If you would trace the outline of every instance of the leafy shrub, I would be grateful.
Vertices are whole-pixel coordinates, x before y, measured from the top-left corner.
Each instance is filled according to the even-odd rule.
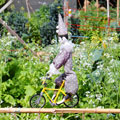
[[[29,21],[26,26],[27,26],[29,30],[28,31],[29,35],[28,33],[27,39],[29,39],[29,41],[33,41],[39,43],[37,44],[41,44],[42,43],[41,39],[42,39],[40,36],[40,29],[39,31],[40,27],[42,27],[45,22],[48,23],[49,21],[48,17],[49,15],[49,8],[45,5],[44,5],[39,8],[41,9],[36,10],[34,14],[32,14],[31,19],[30,17]]]
[[[79,30],[79,26],[75,26],[75,25],[79,25],[80,23],[80,19],[71,17],[70,19],[69,17],[69,23],[71,24],[70,27],[68,27],[69,32],[73,35],[71,36],[81,36],[82,35]],[[73,43],[78,44],[80,43],[80,41],[77,37],[73,37],[72,40]]]
[[[1,6],[2,5],[7,1],[5,0],[0,0],[0,8]]]
[[[18,12],[14,10],[13,10],[8,17],[8,21],[7,22],[9,26],[11,26],[12,29],[15,30],[16,34],[17,33],[21,38],[23,34],[27,34],[28,29],[26,28],[26,24],[28,21],[27,17],[26,19],[23,12],[24,11]]]
[[[92,33],[95,31],[99,31],[99,34],[103,33],[106,30],[102,28],[104,27],[104,28],[106,27],[107,29],[107,17],[105,12],[99,11],[99,17],[97,17],[96,7],[94,6],[94,2],[92,2],[89,7],[88,7],[86,12],[82,10],[74,12],[72,18],[71,16],[70,22],[72,25],[70,27],[72,34],[78,36],[88,37],[89,39],[87,40],[91,40]],[[80,43],[80,40],[81,40],[83,39],[78,39],[79,41],[76,43]],[[78,40],[76,39],[77,40],[72,40],[74,41]]]
[[[80,45],[76,45],[75,51],[73,55],[73,70],[76,72],[79,83],[79,88],[78,92],[80,99],[80,104],[76,107],[81,108],[120,108],[119,99],[120,95],[119,88],[120,80],[119,82],[120,76],[120,67],[119,69],[120,63],[120,44],[118,41],[118,37],[116,33],[110,34],[110,37],[104,34],[100,35],[99,30],[93,31],[91,28],[90,35],[91,41],[80,42]],[[0,97],[0,107],[10,107],[8,106],[16,107],[29,107],[29,99],[31,95],[37,92],[41,89],[41,77],[45,75],[48,70],[48,65],[53,59],[58,52],[57,45],[53,46],[49,46],[50,48],[45,47],[44,50],[45,50],[53,55],[48,55],[49,59],[47,62],[40,62],[38,58],[32,56],[30,52],[26,50],[20,50],[13,52],[8,50],[13,49],[16,45],[16,48],[21,48],[19,43],[15,42],[16,38],[11,36],[7,36],[0,39]],[[120,116],[119,114],[85,114],[85,118],[89,120],[94,119],[100,119],[104,120],[109,119],[114,119],[119,120]],[[40,119],[61,119],[65,120],[69,119],[73,120],[74,119],[81,119],[82,114],[66,114],[61,117],[57,116],[53,114],[52,115],[42,114]],[[38,115],[30,114],[17,114],[17,118],[24,119],[36,119]],[[0,119],[12,119],[9,114],[4,114],[6,115],[1,114]],[[29,43],[30,47],[35,50],[40,50],[40,48],[33,43]],[[105,49],[102,42],[98,41],[99,37],[102,37],[102,41],[107,45]],[[53,86],[52,82],[50,83],[52,87]],[[58,107],[63,107],[62,105]],[[11,57],[11,60],[8,59]],[[47,107],[49,107],[48,105],[47,103]]]
[[[73,55],[73,70],[76,72],[79,83],[79,88],[78,93],[80,98],[80,102],[78,106],[76,107],[81,108],[97,108],[95,107],[104,108],[118,108],[120,107],[119,102],[119,96],[120,98],[119,89],[119,79],[120,75],[119,71],[120,59],[120,44],[118,41],[117,35],[115,32],[110,38],[106,36],[103,39],[106,44],[110,46],[105,49],[104,49],[100,42],[82,42],[80,43],[82,44],[74,46],[76,47]],[[0,61],[0,74],[2,77],[0,86],[1,92],[0,91],[1,98],[0,103],[1,107],[7,107],[11,106],[18,107],[28,107],[29,105],[29,99],[31,95],[35,93],[40,91],[41,87],[41,77],[45,75],[48,70],[48,65],[55,55],[58,50],[56,52],[57,44],[56,46],[52,46],[44,48],[44,49],[52,54],[51,57],[50,61],[45,62],[41,62],[36,58],[31,55],[28,51],[24,51],[27,55],[23,55],[23,51],[18,51],[17,53],[15,52],[14,54],[17,54],[18,58],[13,58],[12,61],[6,61],[6,58],[10,56],[8,52],[0,52],[0,57],[2,58]],[[92,118],[96,119],[96,117],[104,120],[107,118],[117,119],[120,117],[117,114],[113,116],[112,115],[108,116],[105,114],[100,115],[90,114],[85,114],[85,118],[90,119]],[[11,44],[7,44],[7,41],[13,40],[13,37],[8,36],[7,39],[1,40],[0,49],[4,47],[4,49],[10,48]],[[71,114],[67,114],[61,118],[65,119],[76,119],[76,115]],[[50,114],[49,118],[56,118],[56,116]],[[92,38],[97,39],[95,34],[93,34]],[[77,118],[81,118],[81,114],[80,113],[77,117]],[[50,82],[50,86],[53,86],[52,82],[54,81]],[[43,118],[47,117],[44,113]],[[24,119],[25,118],[29,116],[24,115]],[[32,46],[34,45],[30,43],[31,47]],[[31,116],[35,118],[35,115]],[[0,116],[2,118],[4,118],[4,116]],[[48,103],[46,106],[49,107]],[[58,107],[63,107],[62,105]],[[112,103],[111,101],[112,98]]]
[[[0,69],[0,81],[1,85],[0,90],[0,105],[3,107],[10,106],[14,106],[18,107],[23,106],[28,106],[29,97],[37,91],[40,90],[41,85],[41,81],[40,77],[45,75],[48,69],[48,65],[40,62],[38,58],[33,57],[33,55],[26,50],[21,50],[20,48],[14,51],[13,49],[13,45],[15,46],[19,46],[19,42],[16,42],[16,38],[12,36],[8,35],[10,36],[5,37],[0,40],[0,59],[1,57],[0,64],[1,68]],[[12,49],[13,51],[10,50]]]
[[[50,21],[46,23],[45,22],[41,28],[40,26],[40,35],[42,39],[42,43],[44,47],[45,46],[51,44],[52,39],[55,37],[56,33],[56,27],[58,24],[58,13],[61,13],[63,15],[62,5],[62,1],[61,0],[57,0],[59,1],[55,2],[49,6],[50,13],[49,18]]]
[[[118,44],[118,40],[116,32],[111,38],[109,42],[110,43],[106,42],[106,44],[110,44],[108,45],[110,46],[105,49],[103,49],[99,43],[89,43],[80,43],[82,44],[75,49],[79,51],[74,52],[76,53],[74,59],[74,71],[76,71],[79,81],[79,85],[80,91],[79,91],[81,103],[80,101],[80,107],[87,108],[85,107],[90,107],[96,108],[94,107],[107,108],[118,108],[119,104],[118,99],[119,95],[119,91],[118,87],[120,83],[119,82],[119,75],[120,77],[119,70],[119,62],[120,64],[119,57],[119,48],[120,44]],[[108,40],[108,36],[107,38],[104,38],[104,42]],[[113,100],[111,104],[111,99]],[[87,102],[89,104],[86,104],[86,100]],[[97,48],[96,49],[96,44],[97,44]]]
[[[6,27],[5,29],[1,23],[0,25],[0,38],[5,35],[7,34],[7,32]],[[10,14],[8,13],[1,13],[0,16],[2,20],[7,21],[7,16]]]
[[[14,106],[18,107],[23,106],[29,106],[29,97],[34,94],[36,93],[36,91],[40,90],[41,80],[40,81],[40,76],[44,76],[47,71],[47,64],[46,66],[43,64],[39,62],[39,60],[27,58],[23,60],[23,59],[20,58],[16,60],[12,60],[12,61],[7,63],[5,69],[7,74],[3,74],[2,79],[2,102],[1,106],[3,107],[8,106]],[[40,67],[37,67],[38,66]]]

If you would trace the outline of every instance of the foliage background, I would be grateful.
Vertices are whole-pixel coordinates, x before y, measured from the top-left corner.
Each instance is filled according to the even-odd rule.
[[[57,54],[59,50],[59,45],[56,34],[57,14],[60,12],[62,15],[62,6],[59,0],[50,6],[43,6],[32,15],[30,19],[27,18],[27,14],[23,11],[17,12],[14,10],[10,12],[4,13],[0,15],[27,43],[30,48],[38,53],[39,53],[39,57],[34,57],[30,51],[25,48],[18,42],[16,38],[8,33],[6,29],[0,28],[0,66],[0,107],[29,107],[29,100],[32,95],[39,92],[42,87],[42,77],[45,76],[49,68],[49,65]],[[73,53],[73,70],[76,72],[79,83],[79,88],[78,93],[80,98],[80,102],[76,108],[119,108],[120,106],[119,102],[120,96],[120,89],[119,84],[120,75],[119,71],[120,59],[120,45],[117,32],[113,30],[108,36],[108,31],[104,31],[104,32],[99,29],[93,30],[94,28],[90,27],[91,30],[81,31],[79,28],[77,31],[74,29],[70,29],[70,34],[75,35],[81,35],[88,36],[88,38],[81,39],[77,38],[71,38],[69,39],[75,43],[75,49]],[[54,114],[41,114],[41,119],[65,120],[82,119],[82,114],[64,114],[62,117],[58,115]],[[85,114],[85,118],[88,120],[95,119],[104,120],[108,119],[113,120],[117,120],[120,118],[119,114]],[[17,114],[17,118],[21,120],[28,120],[37,119],[38,114]],[[70,21],[74,24],[74,23],[78,22],[82,25],[85,21],[76,19],[80,15],[87,15],[96,16],[96,13],[91,13],[89,10],[87,13],[77,12],[75,15],[76,18]],[[106,26],[106,19],[104,16],[102,20],[101,18],[98,22],[91,22],[89,19],[87,22],[88,25]],[[11,119],[15,119],[9,114],[0,114],[0,119],[4,119],[6,120]],[[54,87],[54,79],[58,76],[53,76],[52,81],[48,81],[48,87]],[[48,101],[45,107],[49,108],[51,106]],[[56,107],[65,107],[63,104]],[[63,67],[60,71],[63,72]],[[49,95],[52,95],[51,91]]]

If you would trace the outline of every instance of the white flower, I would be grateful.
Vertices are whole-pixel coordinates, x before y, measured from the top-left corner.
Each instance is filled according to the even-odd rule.
[[[88,55],[93,56],[93,53],[92,52]]]
[[[48,119],[49,115],[47,115],[44,117]]]
[[[104,108],[104,106],[99,106],[96,108]]]
[[[85,45],[85,42],[82,42],[79,44],[84,45]]]
[[[116,81],[111,77],[108,82],[109,83],[114,83]]]
[[[76,118],[80,117],[78,116],[78,115],[74,117]]]
[[[97,101],[98,99],[100,102],[102,95],[103,94],[96,94]]]
[[[103,87],[102,87],[99,89],[103,89]]]
[[[93,98],[94,96],[95,95],[90,95],[89,98]]]
[[[111,76],[112,75],[111,72],[108,72],[108,75]]]
[[[16,55],[19,53],[17,51],[13,53]]]
[[[106,56],[108,59],[110,56],[110,54],[109,53],[105,53],[104,56]]]
[[[100,65],[96,67],[101,70],[103,69],[103,64],[100,64]]]
[[[110,72],[109,66],[108,68],[107,66],[107,71]]]
[[[113,40],[113,37],[109,37],[108,40],[111,41]]]
[[[11,45],[11,42],[12,41],[8,42],[4,45],[7,46]]]
[[[84,92],[87,94],[88,94],[91,92],[89,91]]]
[[[114,60],[115,59],[111,59],[110,63],[113,64]]]
[[[96,107],[95,103],[93,106],[94,107]]]
[[[87,103],[92,104],[94,105],[94,103],[92,99],[91,98],[89,102]]]
[[[1,100],[0,103],[1,104],[4,102]]]

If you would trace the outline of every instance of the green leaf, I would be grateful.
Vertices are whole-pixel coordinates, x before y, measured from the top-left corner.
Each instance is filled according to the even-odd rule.
[[[26,91],[25,92],[26,96],[30,96],[34,94],[35,92],[34,88],[30,85],[26,86],[25,87]]]
[[[0,5],[3,5],[6,1],[7,0],[0,0]]]
[[[99,60],[102,55],[103,51],[102,49],[98,50],[93,51],[93,55],[92,60],[95,61]]]
[[[5,99],[4,99],[6,102],[12,104],[10,105],[15,105],[15,99],[10,95],[5,95]]]

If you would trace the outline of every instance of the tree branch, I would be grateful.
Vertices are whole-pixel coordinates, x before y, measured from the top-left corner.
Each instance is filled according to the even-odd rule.
[[[26,5],[28,13],[28,17],[30,18],[31,17],[30,12],[29,6],[28,3],[30,1],[26,0]]]
[[[11,27],[7,25],[7,23],[0,18],[0,22],[12,35],[16,36],[16,37],[21,44],[22,44],[27,48],[36,56],[37,56],[36,52],[35,52],[27,46],[27,45],[18,35],[15,31],[10,28]]]
[[[9,5],[13,3],[14,0],[10,0],[0,9],[0,13],[2,13]]]

